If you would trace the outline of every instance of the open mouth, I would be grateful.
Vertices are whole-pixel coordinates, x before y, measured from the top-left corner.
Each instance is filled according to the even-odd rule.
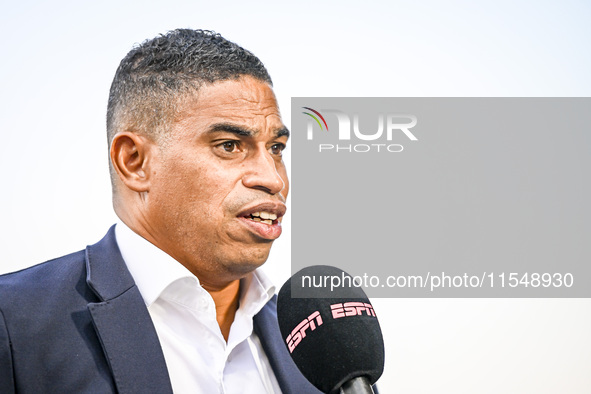
[[[255,222],[259,222],[270,225],[277,224],[278,220],[277,221],[278,216],[274,213],[269,212],[265,211],[261,211],[259,212],[255,212],[250,214],[245,217]]]
[[[260,238],[267,240],[275,240],[280,236],[282,231],[281,224],[281,219],[284,214],[286,209],[284,204],[282,202],[272,201],[268,201],[266,202],[262,202],[254,206],[251,206],[243,210],[238,216],[241,221],[246,225],[248,229]]]

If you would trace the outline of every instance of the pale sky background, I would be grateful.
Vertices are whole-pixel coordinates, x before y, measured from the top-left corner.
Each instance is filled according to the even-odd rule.
[[[2,190],[0,194],[0,272],[9,272],[84,248],[100,239],[115,220],[111,207],[104,122],[108,90],[117,65],[133,44],[178,27],[213,29],[255,53],[271,71],[285,123],[289,125],[291,96],[499,96],[589,96],[591,92],[591,3],[584,1],[366,1],[317,1],[281,2],[125,1],[34,1],[2,2],[0,21],[2,36],[0,107]],[[580,299],[374,299],[386,341],[386,370],[379,383],[383,393],[591,393],[591,300]],[[289,215],[284,236],[278,241],[266,268],[279,287],[289,276],[290,244]]]

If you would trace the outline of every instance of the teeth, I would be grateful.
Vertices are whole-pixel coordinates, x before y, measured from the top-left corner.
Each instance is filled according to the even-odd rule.
[[[259,218],[263,220],[270,220],[272,221],[277,219],[277,215],[276,214],[264,211],[260,211],[262,212],[256,212],[251,214],[251,217],[255,218]]]
[[[261,220],[262,223],[265,223],[269,225],[272,225],[272,220]]]
[[[258,222],[262,221],[261,218],[257,217],[253,217],[252,220],[256,222]]]

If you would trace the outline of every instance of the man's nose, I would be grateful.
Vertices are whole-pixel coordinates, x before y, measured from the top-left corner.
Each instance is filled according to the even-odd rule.
[[[265,149],[259,149],[256,153],[249,161],[247,170],[242,179],[242,182],[245,187],[261,190],[273,195],[281,192],[285,187],[285,183],[277,170],[277,163],[274,157]]]

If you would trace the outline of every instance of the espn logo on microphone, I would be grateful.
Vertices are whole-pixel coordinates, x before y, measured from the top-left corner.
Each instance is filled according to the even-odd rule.
[[[340,303],[331,305],[332,315],[334,319],[345,317],[361,315],[365,313],[369,316],[376,317],[375,312],[371,304],[359,302],[348,302],[346,303]]]
[[[319,311],[315,311],[310,315],[299,323],[291,332],[286,339],[286,343],[291,354],[295,349],[307,336],[306,330],[309,334],[324,323],[321,315]],[[366,315],[370,317],[376,318],[375,312],[371,304],[362,302],[347,302],[343,303],[331,304],[331,315],[333,319],[339,319],[345,317],[349,317]]]
[[[318,326],[321,326],[323,323],[322,317],[320,315],[319,311],[316,311],[313,313],[297,325],[285,341],[291,354],[295,348],[306,336],[306,330],[309,329],[313,332],[317,327],[314,322],[315,318]]]

